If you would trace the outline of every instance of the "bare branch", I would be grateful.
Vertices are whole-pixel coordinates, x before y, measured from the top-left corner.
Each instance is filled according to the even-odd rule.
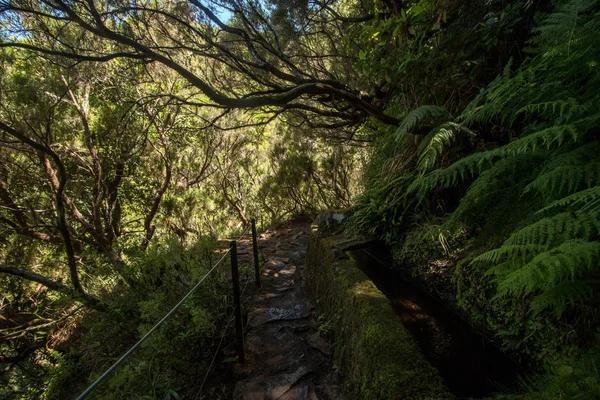
[[[53,290],[61,292],[69,295],[75,297],[76,293],[73,289],[59,282],[50,279],[42,275],[15,267],[3,264],[0,264],[0,273],[3,273],[21,277],[25,279],[39,283]]]

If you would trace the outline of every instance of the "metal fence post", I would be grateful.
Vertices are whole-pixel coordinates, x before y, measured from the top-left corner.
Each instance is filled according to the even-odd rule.
[[[239,276],[237,253],[237,245],[236,241],[231,241],[230,246],[231,250],[230,254],[231,258],[231,265],[233,289],[235,321],[236,327],[236,343],[237,351],[240,363],[245,363],[244,338],[242,320],[242,314],[240,297]]]
[[[253,217],[251,221],[252,227],[252,233],[253,249],[253,253],[255,273],[255,282],[257,287],[261,287],[260,278],[260,268],[258,256],[257,231],[256,233],[256,222],[254,218]]]

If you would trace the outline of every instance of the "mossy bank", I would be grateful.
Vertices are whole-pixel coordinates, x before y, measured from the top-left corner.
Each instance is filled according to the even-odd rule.
[[[425,360],[413,338],[396,316],[388,300],[348,256],[334,248],[335,244],[344,241],[343,236],[321,237],[315,229],[311,233],[307,256],[306,271],[307,279],[316,298],[317,309],[331,326],[334,340],[334,362],[342,375],[346,387],[358,398],[366,400],[373,399],[406,399],[425,398],[448,399],[453,397],[444,386],[443,381],[435,369]]]

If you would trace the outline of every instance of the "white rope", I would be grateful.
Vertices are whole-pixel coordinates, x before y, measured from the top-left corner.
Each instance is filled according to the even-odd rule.
[[[194,287],[151,329],[107,370],[76,399],[81,400],[85,398],[107,377],[136,349],[174,313],[217,267],[225,258],[231,250],[231,247],[214,265]]]
[[[219,351],[226,335],[229,327],[234,317],[235,307],[234,310],[231,312],[224,330],[216,350],[214,354],[211,362],[205,374],[199,390],[195,398],[196,399],[200,398],[197,396],[202,396],[202,391],[205,383],[211,371]],[[245,275],[246,280],[243,288],[239,297],[243,297],[250,280],[246,269],[246,277]],[[201,400],[204,397],[200,397]]]
[[[237,241],[237,242],[241,241],[242,238],[247,234],[249,229],[250,229],[251,225],[251,224],[247,226]]]
[[[205,383],[212,369],[212,367],[216,359],[217,355],[226,335],[228,329],[232,320],[233,320],[235,308],[230,314],[230,315],[218,345],[211,362],[207,370],[202,382],[199,390],[195,398],[198,399],[198,396],[202,394],[202,390]]]
[[[205,275],[169,312],[153,327],[135,344],[124,354],[77,398],[77,400],[83,400],[126,359],[136,349],[174,313],[217,267],[225,258],[230,253],[231,249],[230,247],[223,255]],[[248,225],[245,229],[240,237],[237,241],[239,242],[248,231],[251,225]],[[221,344],[225,335],[226,329],[221,339]],[[216,356],[216,352],[213,358],[213,363]],[[229,326],[230,320],[227,325],[227,328]]]

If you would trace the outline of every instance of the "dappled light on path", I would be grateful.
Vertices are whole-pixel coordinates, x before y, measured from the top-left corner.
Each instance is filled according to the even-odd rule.
[[[331,347],[328,339],[321,337],[318,332],[320,325],[308,295],[303,274],[304,270],[304,261],[308,240],[309,222],[300,220],[284,224],[259,235],[259,246],[265,261],[263,266],[261,279],[262,287],[254,291],[254,295],[248,312],[246,344],[248,364],[238,366],[239,380],[236,385],[234,399],[252,400],[256,399],[307,400],[312,399],[346,399],[337,384],[331,361]]]

